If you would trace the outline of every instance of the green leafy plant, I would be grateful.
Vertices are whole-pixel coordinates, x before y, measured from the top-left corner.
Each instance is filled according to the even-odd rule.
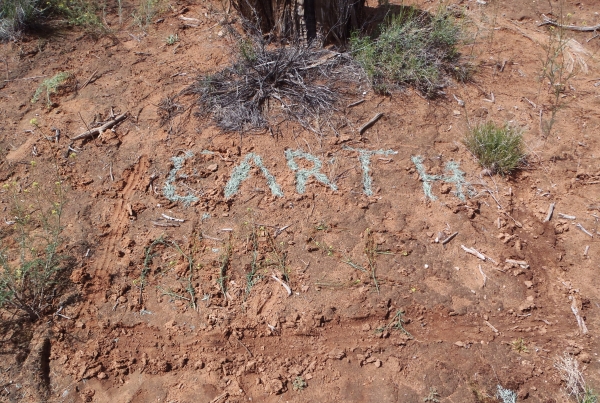
[[[430,388],[429,395],[422,400],[425,402],[439,403],[441,401],[438,399],[440,396],[438,392],[437,392],[436,388]]]
[[[51,97],[50,99],[51,94],[56,94],[61,87],[73,76],[70,72],[60,72],[56,74],[56,75],[49,79],[44,80],[39,86],[31,100],[31,103],[36,103],[39,99],[42,94],[45,93],[47,106],[50,107],[52,104]]]
[[[510,174],[525,162],[525,156],[522,136],[522,132],[518,129],[507,124],[499,126],[492,122],[488,122],[476,126],[472,128],[464,140],[464,143],[471,153],[478,159],[480,164],[492,173],[497,173],[503,175]]]
[[[382,333],[387,330],[399,330],[407,336],[412,338],[412,336],[404,327],[405,322],[404,319],[404,310],[398,310],[392,319],[390,323],[387,324],[376,329],[375,332],[376,334]]]
[[[161,12],[162,0],[141,0],[140,4],[137,10],[132,13],[132,16],[135,24],[145,31],[151,23],[153,18]]]
[[[97,13],[97,8],[96,3],[89,0],[2,0],[0,3],[0,40],[15,40],[20,36],[22,31],[42,24],[47,20],[57,17],[64,17],[69,24],[85,27],[86,30],[93,32],[106,30]]]
[[[555,123],[557,114],[573,98],[566,96],[570,88],[569,81],[579,72],[587,72],[586,58],[593,58],[592,54],[588,52],[576,41],[570,37],[564,26],[569,24],[570,13],[564,14],[564,0],[559,0],[557,13],[558,19],[548,26],[546,43],[539,43],[544,51],[544,56],[541,61],[540,83],[541,87],[546,85],[550,96],[549,118],[543,119],[543,108],[540,117],[542,135],[549,136]]]
[[[63,241],[61,237],[62,227],[61,222],[64,200],[64,196],[61,182],[57,181],[52,185],[35,182],[23,190],[20,183],[14,182],[3,185],[6,194],[10,195],[12,211],[11,229],[0,234],[0,309],[13,315],[25,316],[29,321],[35,321],[51,310],[58,295],[68,287],[68,273],[73,264],[73,258],[62,255],[59,251]]]
[[[169,46],[173,45],[179,41],[178,35],[176,34],[171,34],[165,40],[167,45]]]
[[[299,376],[298,376],[292,381],[293,390],[297,391],[301,391],[307,387],[307,384],[303,377]]]
[[[35,24],[38,19],[43,15],[42,1],[38,0],[4,0],[0,2],[0,40],[13,40],[18,38],[22,30]]]
[[[512,341],[511,343],[513,350],[514,350],[520,353],[527,353],[528,351],[527,344],[523,338],[519,338]]]
[[[103,24],[97,13],[99,11],[97,3],[87,0],[54,0],[46,3],[50,6],[53,13],[65,17],[69,24],[82,27],[92,33],[99,33],[107,31],[107,29]]]
[[[456,48],[461,41],[461,30],[450,15],[443,12],[433,15],[412,7],[403,7],[401,12],[388,18],[380,27],[378,35],[373,37],[361,35],[355,32],[350,41],[352,54],[365,71],[375,91],[379,93],[388,93],[395,88],[412,85],[429,98],[438,95],[447,84],[447,77],[451,75],[462,81],[468,79],[471,70],[468,65],[460,62],[460,54]]]

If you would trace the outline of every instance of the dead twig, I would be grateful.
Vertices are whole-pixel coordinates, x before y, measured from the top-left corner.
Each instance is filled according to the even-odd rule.
[[[571,309],[576,318],[578,325],[579,328],[582,334],[587,334],[588,330],[583,318],[580,316],[577,301],[575,297],[573,296],[569,296],[572,302],[571,305]]]
[[[282,285],[286,290],[289,297],[292,293],[291,288],[284,282],[276,276],[274,275],[271,276],[271,277]]]
[[[487,276],[483,271],[481,267],[481,265],[479,265],[479,270],[481,274],[483,277],[483,283],[482,287],[483,289],[486,285],[487,280]]]
[[[551,220],[553,213],[555,205],[555,203],[551,203],[549,206],[546,218],[545,218],[544,222],[548,222]]]
[[[175,223],[167,222],[160,222],[152,221],[151,223],[156,226],[161,227],[179,227],[180,225]]]
[[[350,108],[361,104],[366,101],[364,100],[366,99],[363,99],[359,100],[348,105],[347,104],[347,108]]]
[[[573,25],[564,25],[550,19],[546,15],[542,14],[544,21],[537,26],[549,25],[557,27],[563,29],[576,31],[581,32],[594,32],[600,30],[600,24],[594,26],[584,27],[577,26]]]
[[[442,245],[446,245],[448,243],[458,235],[458,232],[454,232],[454,233],[450,235],[442,241],[441,242]]]
[[[84,83],[79,89],[79,90],[83,90],[92,80],[98,71],[97,68]]]
[[[479,252],[473,248],[469,248],[464,246],[465,245],[461,245],[461,248],[466,252],[475,256],[480,259],[484,261],[486,260],[486,256]]]
[[[486,324],[494,333],[499,334],[499,332],[491,323],[486,320],[485,319],[484,324]]]
[[[236,339],[239,344],[247,351],[251,358],[252,356],[253,358],[253,355],[246,345],[245,345],[240,341],[242,340]]]
[[[115,119],[107,122],[101,126],[87,131],[79,135],[70,139],[73,141],[92,137],[98,135],[104,131],[113,127],[127,118],[127,113],[124,113],[115,117]]]
[[[587,230],[579,223],[575,225],[577,226],[576,227],[586,234],[593,238],[593,234]]]
[[[360,127],[358,131],[362,136],[363,132],[375,124],[383,115],[383,113],[377,113],[376,115],[367,122]]]
[[[217,396],[212,400],[211,399],[210,403],[217,403],[222,400],[227,398],[229,395],[229,393],[227,392],[223,392],[223,393]]]
[[[168,220],[172,221],[181,222],[185,222],[185,220],[184,219],[180,219],[169,216],[165,214],[161,214],[162,217]]]

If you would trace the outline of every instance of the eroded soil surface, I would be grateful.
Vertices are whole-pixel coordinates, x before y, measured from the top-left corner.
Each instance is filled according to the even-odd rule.
[[[245,135],[221,133],[208,117],[196,117],[193,96],[178,97],[183,112],[161,125],[159,102],[184,90],[199,76],[217,71],[229,62],[233,43],[219,23],[230,18],[217,2],[178,2],[144,33],[127,21],[120,27],[114,10],[108,9],[106,21],[115,32],[95,40],[75,29],[0,45],[0,103],[1,181],[27,187],[34,181],[56,181],[56,166],[67,188],[62,249],[77,258],[70,291],[59,314],[3,336],[0,376],[2,401],[113,402],[424,402],[494,402],[497,385],[516,391],[521,402],[568,402],[553,362],[565,352],[576,355],[590,386],[600,388],[599,338],[600,318],[598,220],[600,205],[598,62],[599,39],[591,33],[567,31],[581,45],[571,53],[576,66],[559,100],[560,106],[549,136],[540,130],[555,103],[546,83],[540,80],[549,28],[537,26],[544,15],[558,16],[555,2],[450,1],[467,10],[462,22],[474,38],[461,52],[472,57],[477,67],[473,83],[450,85],[445,98],[428,101],[412,90],[386,97],[374,95],[365,82],[357,82],[355,102],[364,97],[366,102],[338,111],[348,123],[323,138],[287,120],[272,132]],[[486,120],[507,121],[525,129],[529,165],[512,177],[487,176],[461,142],[469,125]],[[301,149],[321,159],[323,173],[337,185],[337,192],[311,177],[303,195],[297,192],[295,174],[287,165],[285,149]],[[261,171],[254,166],[234,197],[226,199],[223,193],[235,167],[251,152],[259,155],[285,195],[273,195]],[[52,107],[29,101],[42,80],[66,69],[74,75],[79,90],[54,95]],[[426,174],[451,176],[445,165],[454,160],[465,175],[462,201],[453,182],[431,181],[434,200],[427,198],[414,158],[420,156]],[[566,2],[563,12],[574,25],[598,25],[598,2]],[[93,121],[109,120],[110,111],[129,114],[125,121],[100,136],[69,142]],[[0,226],[9,226],[11,208],[8,190],[0,193]],[[357,149],[395,152],[370,155],[370,171],[365,173]],[[164,185],[174,186],[176,196],[192,196],[192,204],[167,199]],[[356,129],[378,112],[384,116],[361,136]],[[589,331],[584,335],[571,308],[577,307]],[[484,261],[465,252],[461,246],[475,249],[489,258]],[[364,174],[372,179],[372,196],[365,195]],[[164,38],[177,33],[180,42],[168,47]],[[432,11],[439,5],[423,0],[416,5]],[[48,141],[55,127],[62,131],[59,142]],[[555,203],[553,218],[546,222],[549,204]],[[300,167],[308,170],[314,164],[298,159]],[[288,282],[292,295],[273,276]]]

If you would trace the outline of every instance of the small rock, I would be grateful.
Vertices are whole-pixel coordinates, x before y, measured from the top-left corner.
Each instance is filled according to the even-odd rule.
[[[533,285],[532,281],[524,281],[525,286],[529,289],[530,289],[534,286]]]
[[[454,343],[456,346],[461,347],[465,347],[465,345],[462,341],[458,341]]]
[[[100,372],[97,376],[98,379],[102,380],[107,378],[109,376],[104,372]]]
[[[346,356],[345,352],[343,350],[339,349],[333,349],[328,353],[328,357],[331,359],[335,359],[340,360]]]
[[[583,352],[579,354],[579,358],[582,362],[587,364],[591,362],[591,357],[588,353],[584,352]]]
[[[367,332],[371,330],[371,327],[369,323],[366,323],[362,325],[362,331],[366,331]]]
[[[211,172],[216,172],[218,169],[218,164],[211,164],[207,166],[207,170]]]
[[[380,368],[382,365],[382,361],[377,359],[374,364],[375,364],[376,369],[377,368]]]
[[[166,322],[164,326],[165,326],[166,329],[172,329],[176,327],[177,323],[175,320],[171,320],[171,321]]]

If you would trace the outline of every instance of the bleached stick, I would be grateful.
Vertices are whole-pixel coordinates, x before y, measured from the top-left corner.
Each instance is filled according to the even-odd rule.
[[[479,270],[481,274],[483,277],[483,283],[482,288],[484,288],[486,284],[487,280],[487,276],[486,275],[483,271],[481,267],[481,265],[479,265]]]
[[[288,294],[288,296],[292,294],[291,288],[285,283],[276,276],[274,275],[271,276],[271,277],[282,285],[286,290]]]
[[[180,219],[169,216],[165,214],[161,214],[161,216],[168,220],[179,222],[183,222],[185,221],[184,219]]]
[[[543,221],[545,222],[549,222],[551,220],[553,213],[555,205],[555,203],[551,203],[548,209],[548,212],[545,220]]]
[[[583,334],[587,334],[588,330],[583,319],[579,314],[579,309],[578,311],[577,303],[575,298],[571,296],[570,298],[572,299],[571,309],[576,318],[579,327],[582,333]]]
[[[461,248],[466,252],[475,256],[480,259],[484,261],[486,260],[486,256],[482,254],[476,250],[472,248],[465,247],[464,245],[461,245]]]
[[[593,238],[593,234],[591,233],[587,230],[579,223],[575,226],[578,228],[583,232]]]
[[[494,333],[498,334],[499,332],[492,324],[487,321],[484,321],[484,325],[485,324],[489,327],[491,328]]]

